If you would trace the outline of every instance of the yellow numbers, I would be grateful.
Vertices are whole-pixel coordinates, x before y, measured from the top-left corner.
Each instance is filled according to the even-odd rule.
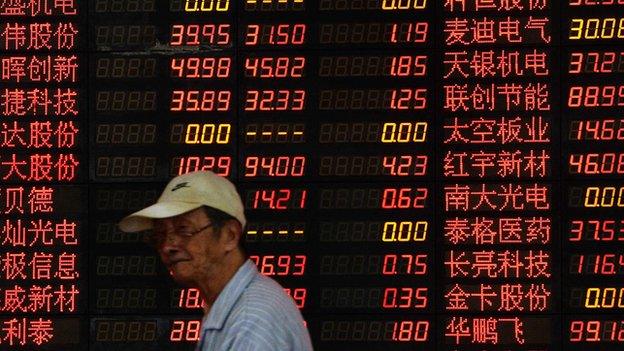
[[[401,222],[385,222],[382,237],[382,241],[387,242],[395,242],[422,241],[426,240],[428,225],[428,221],[419,221],[415,222],[407,221]]]
[[[572,20],[570,28],[569,39],[575,40],[582,39],[588,39],[592,40],[599,39],[614,39],[612,38],[624,39],[624,18],[616,19],[618,18],[592,18],[584,19],[576,18]]]
[[[427,131],[428,122],[404,122],[400,123],[388,122],[383,124],[383,132],[381,138],[382,143],[400,143],[421,142],[425,142]]]
[[[424,9],[426,6],[427,0],[382,0],[382,10],[399,10],[420,9]]]
[[[624,288],[588,288],[586,292],[585,308],[595,309],[593,308],[624,308]]]
[[[570,32],[569,39],[580,39],[582,34],[583,23],[584,23],[583,19],[572,19],[572,23],[570,28]]]
[[[585,194],[584,203],[584,207],[624,207],[624,187],[617,188],[615,187],[587,187]]]
[[[231,129],[231,124],[188,124],[186,129],[185,140],[185,144],[227,144],[229,141]]]
[[[213,12],[211,11],[224,12],[229,10],[230,0],[185,0],[185,12]]]

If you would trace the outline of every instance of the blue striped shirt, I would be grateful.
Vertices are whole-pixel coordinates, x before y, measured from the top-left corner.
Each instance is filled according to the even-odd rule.
[[[274,280],[259,273],[255,265],[251,260],[247,260],[238,270],[218,296],[207,315],[203,319],[201,331],[201,337],[196,349],[198,351],[304,351],[313,350],[308,332],[304,324],[303,318],[291,297],[286,294],[281,286]]]

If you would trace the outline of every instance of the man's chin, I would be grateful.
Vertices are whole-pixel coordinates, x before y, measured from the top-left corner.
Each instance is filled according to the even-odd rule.
[[[182,285],[186,285],[188,286],[192,285],[193,280],[192,279],[190,275],[184,273],[187,273],[183,270],[185,269],[180,269],[180,267],[175,267],[180,264],[176,264],[169,268],[169,271],[170,275],[175,282]]]
[[[172,275],[173,280],[178,284],[187,287],[194,287],[195,285],[192,280],[185,277],[178,276],[174,275]]]

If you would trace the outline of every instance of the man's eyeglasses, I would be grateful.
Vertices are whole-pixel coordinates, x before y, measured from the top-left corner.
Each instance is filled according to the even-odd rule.
[[[163,231],[154,231],[154,232],[146,234],[145,241],[150,245],[154,247],[160,247],[165,241],[167,237],[167,232]],[[185,239],[192,237],[197,234],[214,225],[212,222],[199,229],[194,231],[184,230],[179,230],[174,228],[174,230],[172,234]]]

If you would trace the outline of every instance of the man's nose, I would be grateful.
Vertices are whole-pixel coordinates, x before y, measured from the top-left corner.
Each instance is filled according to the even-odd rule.
[[[180,251],[181,238],[178,236],[172,233],[168,233],[165,238],[163,243],[161,247],[162,252],[168,256],[172,255]]]

